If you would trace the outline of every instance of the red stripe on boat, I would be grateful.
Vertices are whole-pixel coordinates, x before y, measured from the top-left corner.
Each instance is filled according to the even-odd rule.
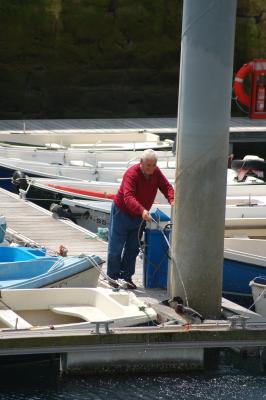
[[[112,199],[112,201],[115,197],[115,194],[109,194],[105,192],[97,192],[85,189],[81,189],[67,186],[56,185],[52,184],[48,184],[49,187],[53,187],[53,188],[69,192],[82,195],[95,197],[100,198],[105,198]]]

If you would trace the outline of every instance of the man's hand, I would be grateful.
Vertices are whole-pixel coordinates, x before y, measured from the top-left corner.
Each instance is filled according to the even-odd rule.
[[[175,203],[174,200],[169,204],[173,207]]]
[[[152,219],[148,211],[144,209],[143,214],[142,212],[142,216],[143,220],[150,222],[152,222]]]

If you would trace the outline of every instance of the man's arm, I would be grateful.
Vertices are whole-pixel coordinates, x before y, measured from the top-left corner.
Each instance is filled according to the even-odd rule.
[[[159,189],[163,194],[171,205],[175,204],[174,203],[174,189],[173,187],[163,173],[159,169]]]

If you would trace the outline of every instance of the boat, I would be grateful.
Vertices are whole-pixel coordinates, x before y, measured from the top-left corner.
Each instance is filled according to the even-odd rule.
[[[226,202],[225,237],[233,237],[241,235],[253,237],[266,237],[266,197],[259,196],[249,197],[244,196],[242,197],[227,197]],[[63,218],[68,218],[84,228],[96,233],[98,232],[98,228],[107,228],[109,224],[112,197],[109,199],[102,198],[97,201],[88,200],[77,198],[63,197],[59,204],[55,203],[49,206],[54,215]],[[171,208],[169,204],[155,203],[152,208],[151,212],[156,208],[160,208],[167,216],[171,217]]]
[[[66,149],[43,147],[34,146],[36,147],[13,145],[6,145],[0,144],[0,158],[39,162],[52,164],[66,165],[84,167],[92,166],[96,167],[105,166],[119,166],[126,168],[134,162],[137,162],[141,157],[144,151],[113,151],[111,150],[102,152],[98,151],[94,151],[87,149],[74,149],[70,148]],[[159,162],[163,161],[166,162],[166,167],[170,166],[174,161],[175,164],[175,158],[171,151],[163,150],[157,150],[156,152]]]
[[[111,163],[111,166],[106,166],[100,161],[96,167],[88,163],[85,165],[79,165],[79,162],[75,165],[64,165],[52,163],[52,164],[40,162],[9,158],[8,159],[0,157],[0,185],[4,188],[8,190],[14,191],[14,188],[20,186],[21,179],[26,177],[41,177],[51,179],[55,179],[59,178],[64,179],[82,180],[91,181],[116,182],[120,182],[127,168],[133,164],[117,163]],[[167,163],[166,161],[161,161],[166,168],[162,167],[162,171],[169,179],[174,180],[175,168],[166,167]],[[137,159],[133,163],[139,162]]]
[[[94,179],[90,180],[74,179],[60,177],[56,179],[52,178],[39,178],[29,177],[19,171],[13,177],[13,183],[15,187],[15,191],[25,191],[27,198],[48,209],[53,202],[59,204],[62,198],[90,200],[112,201],[118,189],[122,179],[122,175],[125,171],[124,169],[116,168],[111,169],[107,168],[100,168],[94,171]],[[241,184],[227,185],[227,197],[243,198],[247,203],[253,201],[254,197],[262,198],[265,193],[266,185],[261,185]],[[175,168],[167,168],[162,170],[167,176],[170,183],[174,184]],[[159,191],[155,201],[163,204],[167,201]],[[75,173],[77,177],[80,171],[78,168]],[[89,174],[88,168],[84,173]],[[258,189],[261,189],[257,195]]]
[[[173,144],[172,140],[161,141],[158,135],[151,133],[134,131],[128,132],[122,131],[118,133],[106,133],[105,131],[83,132],[74,132],[70,130],[62,132],[39,130],[39,131],[20,131],[15,132],[1,131],[0,134],[0,142],[6,144],[18,144],[30,146],[39,146],[54,148],[84,148],[96,151],[117,150],[117,151],[140,150],[144,150],[148,148],[161,149],[171,149]]]
[[[262,182],[266,182],[266,163],[264,159],[254,155],[247,155],[241,160],[232,160],[231,167],[236,173],[236,177],[235,179],[240,182],[244,182],[250,177],[261,180]]]
[[[254,238],[256,237],[261,238],[266,238],[266,196],[243,196],[241,197],[227,197],[226,204],[225,237],[231,237],[244,236]]]
[[[264,317],[266,317],[266,275],[264,276],[259,276],[255,277],[252,280],[249,285],[250,285],[252,293],[254,306],[257,313]]]
[[[265,240],[258,239],[238,238],[225,238],[224,243],[224,264],[223,287],[224,296],[236,300],[239,298],[246,299],[250,304],[252,301],[252,295],[249,283],[256,277],[260,276],[266,278],[266,244]]]
[[[0,289],[30,288],[53,287],[97,287],[101,266],[103,262],[100,258],[94,255],[85,255],[69,257],[53,256],[47,254],[45,249],[25,247],[12,247],[0,246]]]
[[[135,326],[150,323],[156,319],[157,315],[155,311],[140,300],[131,292],[122,290],[116,291],[109,289],[99,287],[95,288],[58,288],[1,290],[0,309],[0,330],[47,330],[51,329],[56,330],[95,328],[96,323],[107,323],[112,322],[112,326],[116,327]]]
[[[53,162],[52,163],[23,160],[16,158],[8,158],[0,157],[0,185],[4,188],[15,192],[19,188],[25,189],[25,178],[40,177],[50,179],[60,178],[65,179],[79,180],[120,183],[127,168],[135,163],[139,163],[139,159],[134,157],[128,161],[109,159],[111,160],[95,159],[90,162],[82,160],[73,160],[67,164],[66,162],[62,164]],[[258,180],[253,177],[249,177],[245,182],[241,182],[235,181],[234,171],[228,170],[227,196],[231,196],[266,195],[266,187],[264,182]],[[175,159],[167,157],[165,158],[161,157],[158,161],[158,165],[170,182],[174,184],[175,180]]]
[[[52,204],[59,204],[63,197],[72,199],[99,200],[112,201],[119,187],[120,183],[103,182],[60,179],[30,178],[21,178],[19,181],[19,188],[18,190],[21,196],[49,210]]]
[[[49,208],[55,216],[61,218],[67,218],[78,224],[80,226],[92,232],[97,233],[101,232],[100,228],[108,228],[109,224],[112,201],[95,201],[75,199],[63,198],[59,205],[54,204]],[[155,203],[152,207],[150,211],[151,213],[156,211],[158,208],[169,217],[171,217],[171,206],[168,204],[161,204]]]
[[[63,197],[72,199],[97,200],[103,200],[111,202],[114,198],[120,185],[121,180],[119,179],[113,182],[107,181],[93,181],[62,179],[29,178],[25,177],[20,177],[16,180],[19,187],[18,191],[20,192],[21,196],[25,196],[29,200],[45,208],[49,209],[53,203],[59,204]],[[158,191],[156,198],[156,202],[161,203],[166,203],[167,201],[163,195]]]

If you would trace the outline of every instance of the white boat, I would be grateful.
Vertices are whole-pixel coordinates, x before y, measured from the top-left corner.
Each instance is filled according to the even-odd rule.
[[[0,186],[9,190],[13,190],[11,179],[14,173],[18,172],[19,177],[22,174],[32,177],[36,177],[68,179],[75,179],[79,180],[120,183],[127,168],[135,163],[139,163],[139,154],[136,158],[133,152],[133,157],[128,161],[119,159],[115,161],[112,154],[109,154],[109,158],[104,154],[100,157],[93,156],[90,164],[89,159],[85,160],[71,160],[62,164],[55,162],[44,162],[24,160],[17,158],[7,157],[0,157]],[[257,179],[250,177],[244,182],[238,182],[234,181],[234,171],[228,170],[227,196],[266,196],[266,185],[262,182],[259,183]],[[161,154],[158,161],[158,165],[171,183],[174,184],[175,180],[175,161],[173,157],[169,155],[165,157]]]
[[[260,179],[261,181],[265,181],[266,179],[266,174],[265,176],[266,168],[266,163],[264,159],[259,157],[255,155],[246,155],[242,160],[238,160],[236,159],[232,160],[231,164],[231,168],[236,172],[236,180],[241,181],[245,181],[249,178],[252,177],[256,179]]]
[[[12,190],[11,180],[14,176],[13,182],[16,182],[16,177],[26,176],[33,177],[56,178],[92,181],[115,182],[120,182],[126,170],[130,165],[125,166],[118,163],[111,167],[106,167],[100,164],[96,167],[92,165],[88,164],[84,166],[74,165],[68,165],[52,164],[41,162],[23,160],[10,158],[6,159],[0,157],[0,185],[8,190]],[[166,161],[161,161],[166,168],[161,168],[162,172],[167,176],[167,178],[173,181],[175,174],[175,168],[166,167]],[[138,161],[134,161],[136,164]]]
[[[86,148],[94,151],[117,150],[143,150],[148,148],[165,149],[171,149],[172,147],[173,141],[167,140],[162,142],[158,135],[152,133],[135,131],[129,132],[122,131],[119,133],[107,133],[103,131],[87,132],[67,131],[62,133],[47,131],[44,130],[40,131],[10,132],[0,131],[0,142],[10,144],[10,143],[33,146],[43,146],[53,148],[66,148],[70,147],[75,148]]]
[[[244,196],[242,197],[227,197],[226,202],[225,233],[225,237],[233,237],[241,235],[243,236],[266,237],[266,197],[255,196],[251,199]],[[79,225],[96,233],[99,227],[104,228],[108,227],[111,208],[111,198],[107,201],[103,199],[96,202],[79,198],[71,199],[68,192],[68,197],[62,199],[60,205],[51,208],[52,212],[60,217],[69,218],[74,221]],[[152,211],[156,208],[160,208],[165,214],[171,217],[171,208],[169,204],[163,203],[156,203],[151,210]]]
[[[253,299],[254,304],[256,312],[264,317],[266,317],[266,275],[262,276],[259,276],[254,278],[249,284],[251,288]]]
[[[70,329],[86,329],[95,327],[95,323],[113,321],[112,326],[116,327],[133,326],[148,323],[156,319],[157,315],[155,311],[138,299],[134,293],[122,290],[116,291],[99,287],[97,288],[61,288],[27,289],[5,290],[1,291],[0,312],[0,330],[11,329],[17,330],[21,329],[25,330]]]
[[[251,237],[266,237],[266,196],[253,196],[251,197],[243,196],[241,197],[227,197],[226,204],[226,208],[225,233],[226,237],[248,236]]]
[[[74,149],[70,148],[66,149],[52,149],[45,147],[41,147],[19,146],[15,145],[5,146],[1,145],[0,148],[0,158],[10,158],[28,161],[42,162],[50,164],[56,164],[78,166],[95,166],[93,167],[103,166],[115,166],[119,163],[121,167],[127,168],[130,165],[140,159],[143,152],[141,151],[107,151],[101,152],[97,151],[95,152],[88,149]],[[168,167],[168,162],[171,163],[175,162],[175,158],[171,151],[163,150],[157,150],[158,161],[166,161],[166,167]]]
[[[6,289],[25,289],[47,287],[97,287],[99,275],[101,270],[101,266],[103,262],[100,258],[94,255],[88,255],[65,257],[57,256],[46,254],[46,249],[24,247],[20,246],[6,246],[0,245],[0,286],[1,290]]]
[[[59,203],[63,197],[83,199],[86,200],[105,200],[111,202],[114,198],[120,185],[120,179],[117,179],[117,182],[75,180],[59,179],[31,178],[32,179],[24,178],[19,178],[19,189],[22,194],[26,196],[26,198],[44,207],[49,209],[52,203]],[[168,202],[159,190],[155,202],[164,204]]]
[[[75,222],[80,226],[86,229],[95,233],[99,232],[99,228],[108,228],[109,224],[111,208],[112,203],[105,201],[95,201],[83,200],[75,199],[63,198],[59,206],[52,206],[51,209],[54,215],[60,218],[66,218],[70,219]],[[158,208],[171,219],[171,206],[168,204],[154,204],[149,212],[155,212]]]

